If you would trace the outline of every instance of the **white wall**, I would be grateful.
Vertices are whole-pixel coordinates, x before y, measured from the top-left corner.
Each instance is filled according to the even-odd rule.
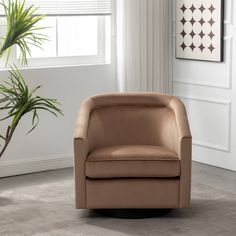
[[[236,5],[233,0],[225,0],[225,15],[224,24],[225,28],[224,43],[224,62],[222,63],[191,61],[177,59],[173,58],[173,90],[174,94],[181,97],[186,105],[193,137],[193,160],[233,170],[236,170],[236,84],[235,77],[236,73],[235,66],[236,62],[235,58],[236,54],[235,40],[236,34],[236,29],[234,24],[236,15]],[[173,12],[173,27],[174,25],[175,14]],[[173,46],[175,40],[173,31]]]
[[[115,71],[112,65],[98,65],[94,66],[78,66],[55,68],[33,69],[24,69],[22,73],[30,86],[43,85],[40,95],[47,97],[57,98],[62,104],[62,109],[64,113],[64,117],[57,118],[45,112],[40,112],[40,123],[36,130],[29,135],[25,135],[30,128],[31,117],[27,116],[21,121],[9,146],[2,160],[0,160],[0,177],[4,176],[63,167],[72,166],[72,155],[73,151],[72,140],[77,113],[81,102],[86,97],[100,93],[117,91],[117,87]],[[6,78],[6,72],[0,72],[1,78]],[[0,130],[3,131],[3,125]]]

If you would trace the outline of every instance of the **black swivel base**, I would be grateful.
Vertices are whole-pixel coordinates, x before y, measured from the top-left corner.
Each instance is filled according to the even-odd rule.
[[[117,218],[128,219],[141,219],[145,218],[158,217],[168,214],[171,210],[172,209],[96,209],[95,211],[100,214],[105,216]]]

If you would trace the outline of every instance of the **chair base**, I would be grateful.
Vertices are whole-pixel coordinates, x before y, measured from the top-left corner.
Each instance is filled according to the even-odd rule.
[[[95,209],[94,212],[95,210],[98,214],[106,216],[115,218],[128,219],[142,219],[147,218],[158,217],[163,216],[169,213],[172,209]]]

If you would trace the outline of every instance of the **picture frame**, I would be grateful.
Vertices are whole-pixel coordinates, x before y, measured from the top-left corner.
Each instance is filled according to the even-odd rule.
[[[224,45],[223,41],[224,31],[224,25],[223,21],[224,15],[224,0],[176,0],[176,17],[175,50],[175,54],[177,59],[182,59],[197,60],[206,61],[223,62],[223,49]]]

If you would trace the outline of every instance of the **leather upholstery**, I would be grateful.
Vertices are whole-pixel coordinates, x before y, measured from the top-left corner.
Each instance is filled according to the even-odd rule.
[[[176,154],[163,147],[158,146],[142,145],[123,145],[121,146],[114,146],[97,149],[91,152],[86,161],[86,176],[90,178],[121,178],[138,177],[136,178],[145,177],[158,177],[162,178],[167,177],[176,177],[180,175],[180,161]]]
[[[183,103],[176,97],[163,94],[153,93],[116,93],[95,96],[87,99],[81,106],[76,126],[74,141],[75,158],[74,156],[75,167],[76,208],[130,208],[134,207],[143,208],[147,207],[154,208],[164,207],[185,208],[190,207],[191,185],[191,135],[185,110]]]

